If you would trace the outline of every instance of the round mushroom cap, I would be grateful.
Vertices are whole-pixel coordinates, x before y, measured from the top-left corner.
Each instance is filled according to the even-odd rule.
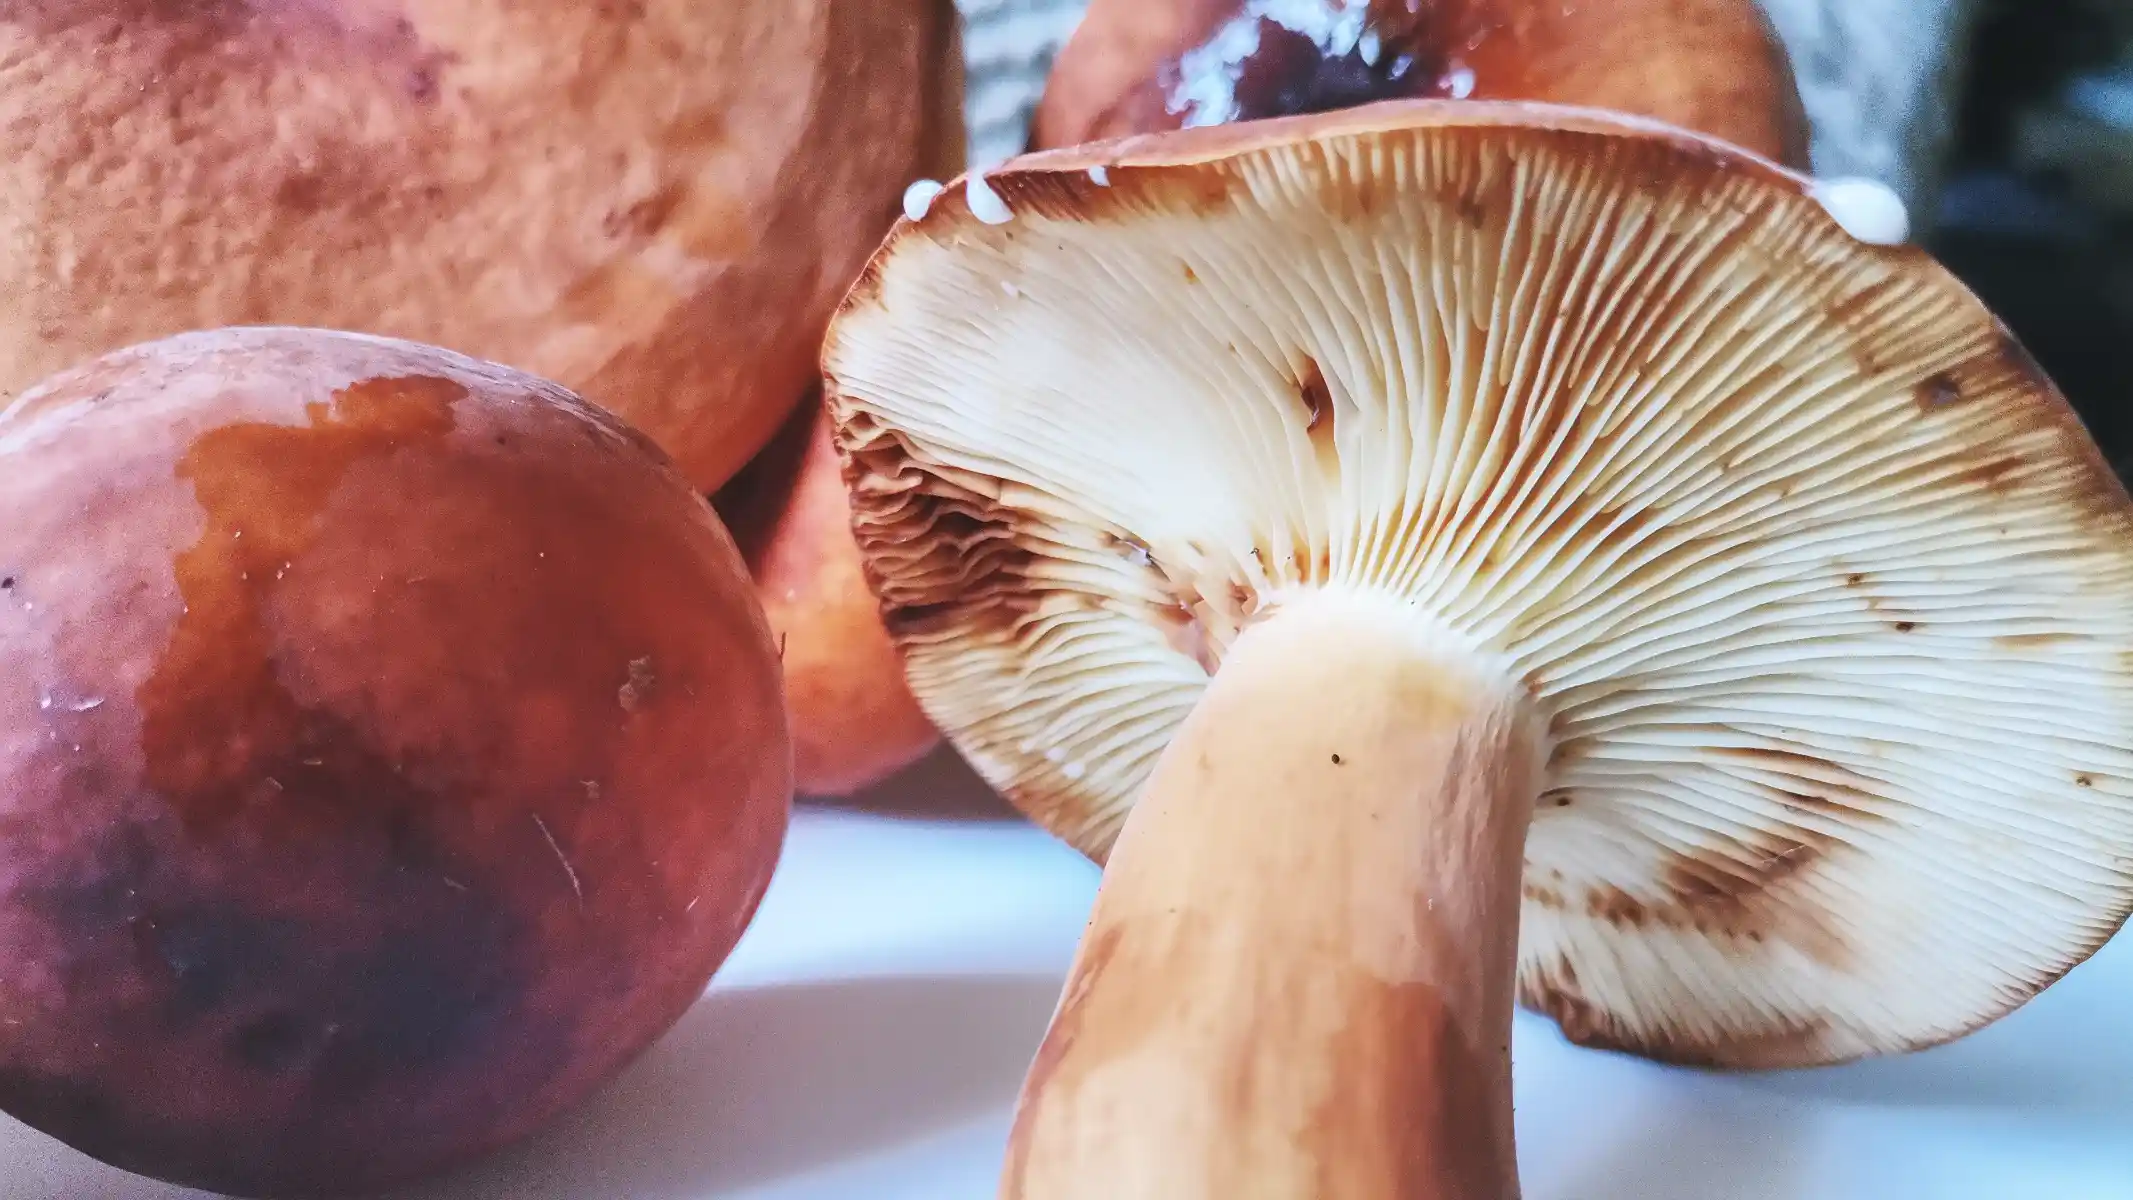
[[[1594,111],[1427,101],[1142,138],[1031,157],[942,196],[923,220],[899,226],[833,325],[825,360],[863,555],[922,705],[984,776],[1045,827],[1101,860],[1151,769],[1239,630],[1307,588],[1387,594],[1525,686],[1551,738],[1526,856],[1519,993],[1579,1041],[1684,1062],[1743,1067],[1825,1063],[1948,1040],[2012,1009],[2105,942],[2133,902],[2133,523],[2126,494],[2063,399],[2005,328],[1925,253],[1848,237],[1793,172],[1698,136]]]
[[[1523,0],[1096,0],[1059,55],[1033,119],[1031,148],[1047,149],[1138,133],[1330,111],[1376,101],[1422,98],[1537,101],[1598,107],[1665,121],[1733,142],[1802,169],[1808,167],[1810,127],[1785,46],[1758,0],[1621,0],[1539,3]]]
[[[306,0],[302,3],[36,2],[0,6],[0,246],[0,397],[108,350],[185,331],[235,325],[301,324],[418,339],[554,379],[622,415],[662,444],[701,491],[713,490],[761,446],[812,385],[825,322],[892,220],[910,178],[961,169],[960,81],[950,0],[741,0],[600,4],[571,0]]]
[[[701,497],[645,437],[549,382],[422,345],[315,330],[245,328],[182,335],[99,357],[0,408],[0,1111],[124,1170],[220,1192],[280,1196],[367,1193],[467,1161],[527,1134],[605,1083],[686,1012],[749,924],[776,868],[790,815],[792,763],[774,646],[737,549]]]

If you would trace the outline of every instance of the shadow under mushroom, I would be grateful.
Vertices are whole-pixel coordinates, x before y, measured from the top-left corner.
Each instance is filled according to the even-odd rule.
[[[1059,994],[1057,977],[876,977],[712,992],[610,1090],[545,1133],[468,1172],[399,1194],[399,1200],[573,1200],[589,1196],[626,1196],[636,1200],[695,1200],[843,1162],[945,1130],[1010,1106]]]

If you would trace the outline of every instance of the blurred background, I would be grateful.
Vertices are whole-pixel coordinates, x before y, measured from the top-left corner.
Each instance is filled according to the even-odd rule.
[[[2133,473],[2133,147],[2133,0],[1762,0],[1792,55],[1815,134],[1817,173],[1868,175],[1892,186],[1909,201],[1920,240],[1984,297],[2059,381],[2125,478]],[[960,0],[968,20],[969,116],[976,165],[995,163],[1019,151],[1047,68],[1081,16],[1086,0]]]

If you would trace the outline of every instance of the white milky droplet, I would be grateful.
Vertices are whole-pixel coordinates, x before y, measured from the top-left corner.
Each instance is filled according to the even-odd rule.
[[[1006,224],[1013,219],[1013,214],[999,194],[991,187],[982,174],[973,172],[967,179],[965,191],[968,205],[973,216],[985,224],[994,226]]]
[[[903,195],[903,210],[907,219],[914,222],[922,220],[928,213],[933,202],[945,189],[941,183],[927,178],[911,184]]]
[[[1103,187],[1110,187],[1110,179],[1107,166],[1097,165],[1089,168],[1087,173],[1090,179],[1097,185]]]
[[[1846,232],[1859,241],[1876,246],[1901,246],[1910,239],[1910,224],[1907,209],[1901,198],[1884,184],[1869,178],[1846,177],[1817,181],[1810,194]]]

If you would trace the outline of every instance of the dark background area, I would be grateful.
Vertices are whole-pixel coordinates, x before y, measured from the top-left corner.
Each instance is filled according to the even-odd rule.
[[[2056,162],[2039,165],[2026,142],[2024,122],[2053,109],[2072,78],[2122,62],[2133,45],[2133,0],[1998,0],[1975,44],[1955,151],[1930,248],[2001,316],[2057,380],[2124,478],[2133,478],[2133,196],[2103,197],[2078,185],[2081,173]],[[2133,143],[2133,129],[2119,135]]]

